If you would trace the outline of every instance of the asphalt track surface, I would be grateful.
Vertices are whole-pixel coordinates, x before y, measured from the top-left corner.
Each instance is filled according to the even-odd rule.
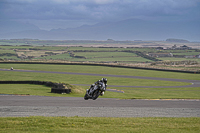
[[[139,100],[124,100],[103,98],[99,98],[96,100],[85,100],[80,97],[55,97],[33,96],[24,96],[6,95],[2,95],[0,98],[0,117],[13,117],[36,116],[64,116],[69,117],[73,116],[90,117],[200,117],[200,101],[198,100]]]
[[[0,95],[0,117],[5,117],[12,116],[10,117],[28,116],[66,116],[68,117],[72,116],[95,117],[200,117],[200,100],[186,100],[182,99],[176,100],[143,100],[131,99],[127,100],[104,98],[99,98],[96,100],[85,100],[79,97],[55,97],[33,96],[29,96],[7,95]],[[108,77],[114,77],[133,78],[155,80],[160,80],[182,82],[187,82],[192,83],[192,85],[182,86],[163,86],[163,88],[168,88],[171,87],[175,88],[180,87],[200,87],[200,81],[196,80],[173,79],[148,77],[128,76],[114,75],[98,74],[77,73],[65,72],[57,72],[43,71],[21,70],[13,70],[20,72],[29,72],[48,73],[67,74],[86,75]],[[147,88],[147,86],[113,86],[112,87],[141,87]],[[4,69],[0,69],[0,71],[11,71]],[[158,88],[158,86],[153,87],[151,86],[148,88]],[[159,88],[162,88],[160,85]]]

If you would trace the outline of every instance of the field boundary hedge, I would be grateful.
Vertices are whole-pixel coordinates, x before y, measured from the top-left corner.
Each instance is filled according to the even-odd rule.
[[[92,63],[94,64],[90,63],[60,63],[44,62],[0,62],[2,64],[6,64],[4,63],[9,64],[43,64],[58,65],[82,65],[95,66],[99,66],[114,67],[123,68],[138,69],[148,70],[163,71],[174,72],[185,73],[200,74],[200,71],[190,71],[176,70],[166,69],[150,68],[139,67],[127,66],[114,65],[106,64],[98,64]]]
[[[33,84],[40,85],[44,85],[48,87],[52,87],[51,89],[51,93],[65,93],[69,94],[71,91],[71,89],[67,89],[65,88],[65,84],[61,83],[56,83],[45,81],[0,81],[0,84]]]

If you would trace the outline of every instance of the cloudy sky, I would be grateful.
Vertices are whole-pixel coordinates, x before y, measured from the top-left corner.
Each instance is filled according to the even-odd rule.
[[[41,29],[47,30],[61,28],[71,28],[79,26],[86,24],[92,25],[101,22],[112,22],[135,18],[138,19],[153,21],[174,21],[178,22],[183,21],[200,21],[200,0],[0,0],[0,21],[6,21],[10,20],[33,24],[37,26]]]

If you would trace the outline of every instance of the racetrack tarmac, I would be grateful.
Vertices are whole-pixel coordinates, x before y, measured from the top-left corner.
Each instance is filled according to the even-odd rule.
[[[28,96],[6,95],[0,95],[0,117],[17,116],[15,117],[24,116],[72,116],[95,117],[200,117],[200,100],[147,100],[131,99],[127,100],[104,98],[99,98],[96,100],[85,100],[79,97],[55,97],[33,96]],[[163,86],[163,88],[191,87],[200,87],[200,81],[196,80],[173,79],[163,78],[146,77],[132,76],[114,75],[98,74],[78,73],[64,72],[36,71],[28,70],[15,70],[13,71],[24,72],[51,73],[62,74],[67,74],[86,75],[108,77],[114,77],[133,78],[155,80],[173,81],[180,82],[187,82],[192,83],[192,85],[182,86]],[[138,86],[120,86],[110,85],[110,87],[140,87]],[[0,71],[11,71],[6,69],[0,69]],[[158,88],[158,86],[152,87],[154,86],[149,86],[149,88]],[[147,86],[139,86],[142,87],[147,88]],[[159,88],[162,88],[160,85]]]
[[[27,96],[5,95],[0,95],[0,117],[13,117],[36,116],[64,116],[69,117],[73,116],[90,117],[200,117],[200,100],[140,100],[132,99],[126,100],[106,98],[99,98],[96,100],[85,100],[80,97],[56,97],[34,96]]]

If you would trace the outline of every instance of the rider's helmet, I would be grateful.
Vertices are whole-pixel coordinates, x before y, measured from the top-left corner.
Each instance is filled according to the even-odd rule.
[[[106,85],[107,83],[107,79],[106,78],[102,78],[102,80]]]

